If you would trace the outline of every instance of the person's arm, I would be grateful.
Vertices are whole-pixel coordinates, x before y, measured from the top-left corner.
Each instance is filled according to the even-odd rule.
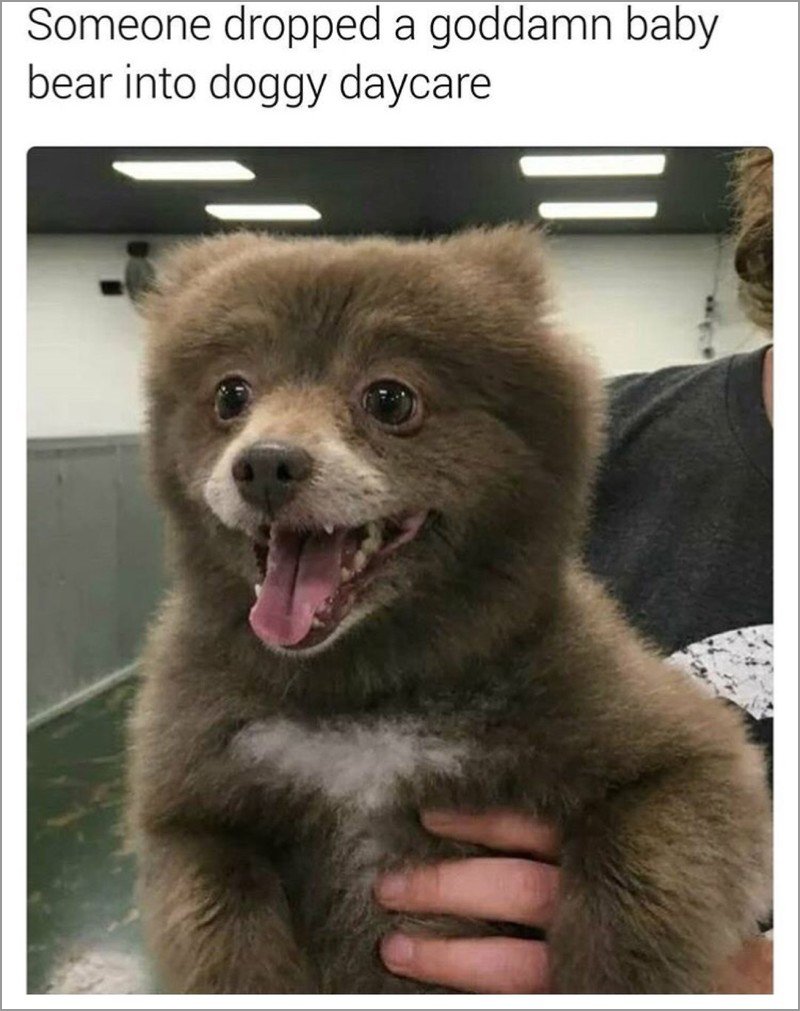
[[[423,813],[421,822],[434,834],[482,845],[514,856],[479,857],[453,861],[382,877],[375,885],[376,899],[385,907],[396,911],[449,914],[534,926],[546,930],[553,917],[558,899],[558,836],[552,827],[515,812],[497,811],[477,815],[454,812]],[[396,974],[469,992],[488,993],[542,993],[550,990],[547,943],[502,937],[454,939],[411,937],[396,933],[384,937],[380,953],[388,969]],[[734,959],[720,971],[716,993],[772,993],[772,942],[759,937],[748,943]]]

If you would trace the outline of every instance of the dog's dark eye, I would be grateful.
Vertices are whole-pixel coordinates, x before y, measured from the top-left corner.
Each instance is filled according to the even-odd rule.
[[[217,415],[221,420],[228,420],[237,416],[245,410],[251,400],[251,389],[248,383],[243,378],[236,376],[224,378],[217,386],[215,397],[215,407]]]
[[[418,397],[412,389],[399,381],[391,379],[382,379],[373,383],[364,390],[362,405],[364,410],[385,426],[399,428],[407,425],[418,415]]]

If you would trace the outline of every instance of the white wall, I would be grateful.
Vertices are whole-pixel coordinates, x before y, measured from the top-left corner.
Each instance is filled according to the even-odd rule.
[[[605,375],[656,369],[670,364],[700,362],[699,324],[703,320],[706,296],[716,290],[717,319],[713,342],[718,357],[756,346],[763,339],[745,317],[739,305],[730,243],[724,243],[720,251],[715,235],[666,235],[658,236],[582,236],[554,237],[550,244],[557,313],[565,328],[594,349]]]
[[[128,238],[123,236],[37,236],[28,237],[28,437],[133,433],[142,429],[142,401],[140,387],[142,339],[142,322],[127,296],[102,296],[99,286],[100,279],[123,279]]]
[[[28,431],[30,437],[126,433],[140,430],[142,422],[140,371],[142,344],[142,322],[126,296],[101,296],[99,279],[122,279],[128,236],[31,236],[29,243],[28,300]],[[715,236],[574,237],[554,238],[551,242],[554,280],[563,326],[594,348],[606,374],[655,369],[667,364],[700,361],[697,326],[703,317],[705,295],[712,291],[718,255]],[[725,250],[717,295],[720,313],[715,341],[719,355],[754,346],[759,339],[738,308],[729,249]],[[156,255],[166,239],[153,242]]]

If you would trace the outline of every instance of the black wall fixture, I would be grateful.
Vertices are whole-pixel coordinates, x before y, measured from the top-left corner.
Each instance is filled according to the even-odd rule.
[[[150,246],[148,242],[142,241],[130,241],[127,246],[128,258],[125,269],[125,287],[130,298],[138,306],[145,295],[152,289],[155,278],[155,270],[149,258]]]

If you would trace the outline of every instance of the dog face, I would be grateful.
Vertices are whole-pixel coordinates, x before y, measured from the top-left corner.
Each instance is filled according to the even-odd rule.
[[[429,242],[285,240],[243,234],[199,243],[174,255],[150,304],[151,337],[148,366],[152,457],[163,498],[182,524],[201,532],[193,543],[253,587],[249,626],[270,649],[304,654],[324,648],[375,611],[412,596],[420,602],[468,578],[488,587],[536,545],[539,558],[563,556],[580,522],[595,428],[586,373],[544,324],[539,240],[527,229],[502,229]]]

